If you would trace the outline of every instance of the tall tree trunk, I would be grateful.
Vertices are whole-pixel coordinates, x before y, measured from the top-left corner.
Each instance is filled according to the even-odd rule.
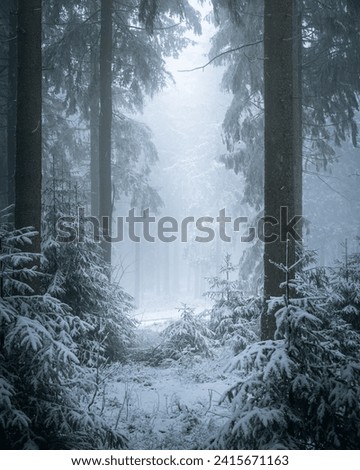
[[[90,97],[90,169],[91,191],[91,212],[92,216],[99,217],[99,60],[97,48],[98,47],[94,46],[91,52],[91,74]]]
[[[36,253],[40,253],[41,225],[41,194],[42,172],[42,130],[41,119],[42,97],[42,66],[41,43],[41,0],[18,0],[18,39],[17,43],[18,53],[17,107],[16,148],[15,197],[15,225],[17,229],[26,226],[32,226],[37,230],[39,235],[33,240],[32,251]]]
[[[303,140],[303,129],[302,106],[303,97],[302,90],[302,81],[303,77],[302,70],[302,32],[303,0],[295,0],[294,14],[295,16],[293,26],[294,32],[293,36],[294,40],[293,71],[295,84],[294,85],[294,108],[295,150],[295,180],[294,184],[295,200],[295,214],[302,216],[303,212],[303,154],[302,150]],[[302,238],[302,221],[297,226],[297,231]]]
[[[279,285],[285,281],[285,273],[272,263],[293,265],[296,259],[295,242],[290,234],[287,244],[284,238],[285,232],[280,230],[280,219],[281,207],[287,207],[287,220],[282,219],[282,224],[286,224],[296,215],[301,215],[301,199],[302,187],[301,176],[302,172],[301,143],[301,104],[299,71],[300,23],[298,19],[297,0],[265,0],[264,21],[264,37],[265,133],[265,169],[264,214],[266,218],[271,217],[270,222],[266,223],[264,230],[266,236],[277,235],[276,241],[265,241],[264,258],[264,297],[266,302],[272,296],[281,296],[284,292]],[[275,311],[268,312],[265,306],[261,324],[261,336],[263,340],[272,339],[276,330]],[[274,225],[276,219],[278,224]]]
[[[8,184],[7,188],[8,198],[8,205],[11,205],[15,203],[15,172],[16,150],[16,105],[17,83],[17,19],[16,14],[17,4],[17,0],[11,0],[9,6],[9,34],[8,69],[8,95],[7,118],[7,166]]]
[[[89,90],[90,108],[90,188],[91,196],[90,200],[91,204],[91,212],[92,216],[99,217],[99,113],[100,109],[99,72],[99,44],[97,40],[92,44],[90,56],[90,70],[91,74]],[[98,6],[95,2],[91,8],[91,15],[95,15],[94,19],[98,20]]]
[[[112,20],[113,0],[101,0],[101,25],[100,48],[100,105],[99,128],[99,207],[103,236],[107,237],[111,235],[112,200],[111,195],[111,137],[112,115]],[[111,243],[105,240],[102,244],[104,252],[104,258],[107,263],[111,264]]]

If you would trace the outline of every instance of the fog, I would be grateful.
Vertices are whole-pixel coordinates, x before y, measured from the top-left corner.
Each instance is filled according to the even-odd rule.
[[[219,274],[225,256],[228,252],[237,268],[232,277],[245,279],[251,275],[241,263],[256,245],[256,241],[241,241],[261,213],[244,201],[244,183],[241,171],[237,174],[226,168],[220,157],[226,153],[222,125],[231,101],[231,93],[225,91],[222,83],[225,67],[208,64],[208,55],[212,37],[217,29],[206,18],[210,11],[206,7],[202,9],[202,36],[188,35],[194,42],[183,50],[177,59],[167,58],[166,65],[171,76],[165,89],[147,101],[143,112],[133,116],[150,127],[159,158],[152,169],[150,182],[158,192],[163,204],[155,214],[156,220],[150,225],[154,241],[144,240],[142,225],[138,224],[136,232],[140,237],[140,243],[126,239],[113,245],[114,260],[121,283],[132,293],[143,315],[147,310],[175,308],[184,303],[203,307],[207,305],[208,278]],[[346,245],[349,253],[357,250],[357,238],[360,234],[360,187],[358,180],[360,171],[359,150],[348,143],[336,148],[334,161],[326,168],[315,171],[311,164],[304,162],[304,247],[315,251],[319,265],[331,267],[343,259]],[[245,216],[248,220],[236,234],[230,222],[225,230],[231,241],[225,241],[220,235],[216,219],[223,208],[232,219]],[[178,224],[175,241],[163,242],[157,235],[157,224],[162,217],[174,217]],[[206,224],[214,229],[215,236],[213,241],[195,241],[195,237],[202,234],[195,228],[196,220],[202,217],[212,217],[215,221]],[[126,217],[133,205],[123,196],[116,206],[116,216]],[[252,281],[243,285],[244,293],[259,294],[262,284]],[[181,240],[181,222],[187,217],[194,217],[195,221],[186,225],[187,241]]]
[[[181,226],[181,221],[187,217],[217,217],[220,210],[226,207],[229,215],[234,211],[236,204],[236,194],[241,192],[241,178],[227,171],[216,158],[226,151],[221,134],[221,127],[230,99],[229,94],[221,91],[221,79],[224,69],[210,66],[193,72],[181,72],[206,64],[210,38],[214,31],[214,26],[204,20],[202,36],[191,36],[197,44],[188,46],[177,59],[168,59],[167,66],[173,78],[166,89],[147,103],[143,113],[138,117],[152,129],[154,143],[158,151],[159,159],[152,171],[152,183],[159,193],[164,205],[156,215],[157,222],[161,217],[174,217]],[[216,275],[226,251],[238,258],[242,248],[234,241],[226,244],[218,238],[212,242],[194,242],[195,223],[190,223],[187,228],[188,242],[181,241],[180,227],[175,242],[161,242],[156,235],[153,243],[142,240],[138,244],[132,242],[114,247],[120,264],[126,266],[123,279],[126,286],[134,293],[137,305],[146,309],[148,303],[172,304],[174,308],[182,302],[200,302],[208,286],[205,278]],[[131,207],[124,203],[118,206],[119,211],[126,211]],[[227,180],[227,191],[221,191],[221,184]]]

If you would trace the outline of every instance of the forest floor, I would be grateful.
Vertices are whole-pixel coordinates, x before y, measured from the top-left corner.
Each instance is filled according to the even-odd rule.
[[[229,406],[226,402],[221,404],[219,402],[223,394],[236,380],[235,373],[226,371],[226,367],[233,355],[231,350],[219,347],[215,349],[213,358],[194,357],[185,361],[181,364],[173,361],[157,366],[147,365],[146,357],[158,343],[160,339],[159,331],[166,325],[168,319],[173,318],[176,312],[163,310],[159,318],[159,311],[146,312],[137,332],[141,351],[142,361],[134,360],[126,364],[113,364],[107,371],[106,385],[103,392],[98,398],[98,407],[109,423],[118,430],[123,430],[129,440],[129,449],[184,449],[203,448],[227,419],[230,414]]]

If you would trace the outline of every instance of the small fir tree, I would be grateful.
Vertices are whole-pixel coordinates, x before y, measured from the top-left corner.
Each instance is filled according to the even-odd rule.
[[[154,353],[155,362],[160,363],[169,359],[181,362],[185,362],[195,356],[212,357],[212,341],[213,333],[208,329],[204,320],[194,313],[194,309],[184,304],[178,310],[181,314],[180,319],[172,322],[162,333],[163,341]]]
[[[73,314],[82,319],[88,326],[87,333],[73,338],[79,345],[78,355],[82,362],[90,366],[95,366],[100,361],[125,361],[128,349],[134,341],[136,322],[129,316],[133,307],[132,298],[117,284],[109,281],[108,275],[111,268],[104,263],[101,248],[94,237],[91,226],[84,224],[84,228],[77,231],[77,240],[66,242],[62,242],[59,238],[56,229],[57,222],[64,213],[67,203],[62,201],[69,199],[76,202],[72,204],[73,212],[77,213],[78,192],[75,187],[70,194],[63,195],[60,187],[56,192],[53,181],[50,186],[47,199],[51,203],[46,206],[43,249],[46,269],[48,274],[45,285],[46,292],[65,302],[71,307]],[[78,220],[80,226],[82,221]]]
[[[94,396],[95,383],[92,371],[81,366],[77,353],[79,348],[73,338],[88,333],[90,326],[73,313],[69,306],[47,293],[34,295],[28,282],[47,274],[41,274],[33,268],[28,268],[29,264],[39,264],[39,256],[24,250],[31,242],[34,232],[26,228],[14,231],[10,230],[5,224],[0,225],[1,252],[0,257],[0,284],[1,288],[0,309],[0,440],[2,449],[91,449],[122,448],[126,447],[126,440],[120,432],[115,431],[93,410],[89,397]],[[19,245],[23,245],[23,251],[19,251]]]
[[[215,303],[210,312],[210,329],[214,332],[215,338],[219,340],[222,345],[227,344],[231,344],[236,352],[238,352],[246,347],[249,343],[254,342],[258,339],[258,321],[260,314],[260,298],[254,297],[250,298],[246,298],[243,293],[239,280],[231,280],[232,273],[237,272],[238,267],[232,264],[231,255],[227,254],[224,260],[224,264],[220,270],[220,275],[208,279],[210,290],[205,294]]]
[[[300,294],[300,298],[274,298],[269,303],[269,310],[277,306],[276,320],[277,328],[275,339],[252,344],[234,358],[231,367],[243,371],[243,376],[240,381],[227,391],[223,398],[231,400],[232,417],[211,444],[210,448],[233,449],[357,449],[360,436],[360,362],[359,358],[360,336],[351,321],[344,320],[344,310],[339,308],[338,300],[343,297],[346,270],[342,269],[337,275],[303,270],[291,284]],[[354,271],[359,273],[359,257],[353,256],[358,261]],[[359,284],[354,287],[359,293]]]

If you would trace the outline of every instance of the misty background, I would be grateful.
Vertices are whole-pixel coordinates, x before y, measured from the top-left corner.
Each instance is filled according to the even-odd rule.
[[[148,126],[152,132],[152,140],[158,152],[158,160],[152,169],[150,181],[161,197],[163,205],[156,214],[156,223],[163,216],[175,217],[179,223],[187,216],[198,218],[204,216],[217,217],[221,209],[226,208],[226,214],[233,219],[240,216],[248,217],[249,223],[245,225],[240,233],[232,233],[230,222],[226,229],[232,238],[232,242],[223,242],[217,233],[214,241],[209,243],[191,241],[198,233],[190,223],[190,241],[186,243],[176,242],[164,243],[155,238],[154,244],[143,240],[139,243],[128,241],[113,244],[114,260],[122,274],[122,284],[135,296],[136,305],[142,309],[141,316],[147,308],[153,309],[156,302],[167,308],[176,306],[183,302],[204,305],[204,294],[209,287],[206,279],[218,274],[226,253],[231,254],[234,263],[238,265],[238,274],[243,281],[244,291],[250,294],[258,294],[263,286],[251,270],[259,257],[259,253],[250,254],[255,242],[245,243],[239,240],[260,212],[247,203],[244,196],[245,187],[242,174],[227,170],[220,157],[227,152],[223,137],[222,125],[231,100],[231,94],[225,90],[222,81],[225,70],[224,66],[207,65],[209,48],[216,29],[210,21],[211,9],[206,5],[200,8],[202,15],[202,36],[187,33],[194,43],[180,52],[178,59],[170,58],[166,60],[166,66],[172,77],[165,89],[147,101],[143,113],[133,116]],[[303,214],[305,221],[304,240],[306,248],[317,251],[319,265],[331,267],[344,257],[345,241],[349,252],[356,251],[358,244],[356,237],[360,235],[360,186],[358,182],[360,171],[359,150],[347,142],[340,147],[335,147],[335,160],[326,167],[317,170],[310,164],[304,166],[304,207]],[[117,205],[114,215],[126,217],[132,206],[123,196]],[[247,257],[243,255],[246,249],[250,252]],[[154,222],[152,232],[157,233]]]

